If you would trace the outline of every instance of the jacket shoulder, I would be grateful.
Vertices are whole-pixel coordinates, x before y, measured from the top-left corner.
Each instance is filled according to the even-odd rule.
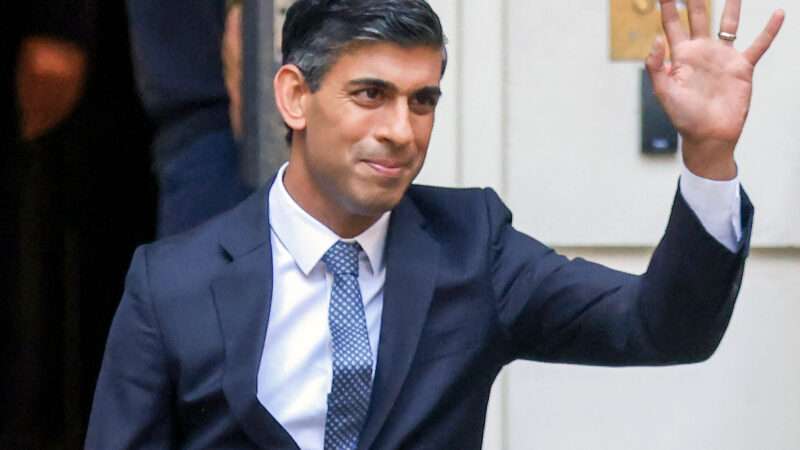
[[[409,189],[408,196],[428,222],[434,233],[442,237],[451,236],[456,236],[462,239],[466,237],[481,238],[486,239],[500,223],[510,222],[511,215],[494,190],[490,188],[448,188],[419,185],[414,185]]]
[[[149,283],[156,298],[172,298],[190,293],[209,284],[230,260],[221,246],[219,237],[221,232],[229,221],[230,212],[226,212],[193,229],[143,245],[138,251],[143,254]]]

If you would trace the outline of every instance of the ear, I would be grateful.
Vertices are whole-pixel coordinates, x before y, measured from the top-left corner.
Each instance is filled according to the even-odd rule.
[[[305,129],[306,125],[306,119],[304,107],[304,97],[310,93],[303,75],[295,65],[288,64],[281,67],[276,74],[273,82],[276,104],[278,110],[287,126],[295,131],[301,131]]]

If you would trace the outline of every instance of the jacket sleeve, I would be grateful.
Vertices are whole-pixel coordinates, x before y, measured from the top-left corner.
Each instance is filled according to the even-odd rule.
[[[85,448],[90,449],[165,449],[174,447],[173,390],[168,372],[167,358],[148,282],[146,247],[141,247],[135,252],[126,281],[124,294],[110,330],[102,366],[95,393]]]
[[[519,358],[553,362],[616,366],[627,365],[660,365],[699,362],[710,357],[718,346],[731,316],[741,280],[752,227],[753,207],[742,191],[742,222],[743,236],[737,253],[733,253],[708,234],[678,190],[664,236],[652,256],[646,273],[638,276],[617,271],[579,258],[570,260],[511,227],[511,213],[493,192],[485,191],[491,231],[492,279],[498,316],[508,342],[508,361]]]

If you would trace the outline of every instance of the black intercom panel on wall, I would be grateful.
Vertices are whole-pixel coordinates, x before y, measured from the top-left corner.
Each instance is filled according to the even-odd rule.
[[[648,154],[670,154],[677,152],[678,142],[678,133],[654,93],[651,79],[647,71],[643,68],[641,76],[641,122],[642,152]]]

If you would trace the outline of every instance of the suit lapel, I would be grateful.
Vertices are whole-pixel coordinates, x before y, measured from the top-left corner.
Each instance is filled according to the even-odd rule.
[[[268,194],[271,182],[235,209],[229,217],[229,223],[222,227],[220,244],[231,260],[224,273],[211,284],[224,340],[225,358],[223,389],[231,409],[245,432],[259,447],[271,449],[298,449],[288,432],[266,411],[257,399],[257,376],[265,339],[271,303],[272,285],[272,262],[268,216]]]
[[[408,374],[428,311],[435,285],[439,244],[424,228],[425,222],[419,211],[407,197],[393,211],[387,238],[387,273],[384,289],[384,296],[378,359],[369,413],[360,440],[358,449],[369,449],[373,444],[385,422]]]

